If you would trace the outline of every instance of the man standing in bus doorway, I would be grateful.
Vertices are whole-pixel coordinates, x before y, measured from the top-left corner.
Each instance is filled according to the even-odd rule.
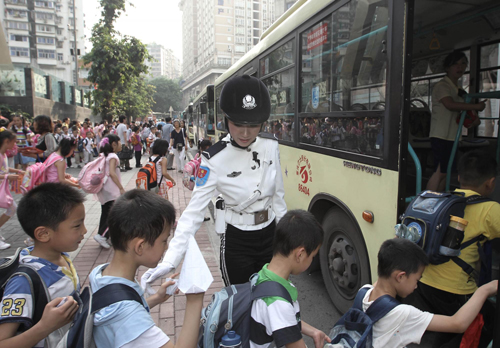
[[[259,79],[245,75],[228,79],[221,92],[219,105],[226,117],[225,121],[229,134],[204,152],[191,200],[178,222],[175,235],[161,264],[145,273],[141,281],[143,287],[170,272],[178,266],[186,250],[190,236],[195,234],[203,222],[205,209],[217,189],[221,193],[216,204],[216,231],[221,234],[221,269],[225,285],[246,283],[251,275],[261,270],[263,266],[271,260],[274,232],[276,224],[285,214],[287,210],[284,198],[284,188],[279,156],[278,141],[273,135],[259,132],[270,115],[270,97],[266,86]]]

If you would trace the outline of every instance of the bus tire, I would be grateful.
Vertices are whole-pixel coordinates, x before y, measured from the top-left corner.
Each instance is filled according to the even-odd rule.
[[[322,224],[325,233],[323,243],[320,250],[320,264],[325,286],[332,301],[335,306],[341,313],[345,313],[352,305],[355,297],[360,287],[371,282],[371,275],[368,256],[363,238],[359,230],[350,217],[338,207],[332,207],[325,215]]]

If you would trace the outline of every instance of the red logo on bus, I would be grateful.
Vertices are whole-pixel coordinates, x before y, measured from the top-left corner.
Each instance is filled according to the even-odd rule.
[[[300,177],[299,178],[300,182],[298,188],[299,192],[301,192],[309,196],[309,188],[305,185],[308,183],[312,182],[312,169],[311,164],[306,156],[302,155],[299,159],[297,163],[296,170],[296,175]]]

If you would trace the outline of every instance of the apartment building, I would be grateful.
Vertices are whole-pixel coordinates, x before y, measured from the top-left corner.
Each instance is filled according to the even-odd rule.
[[[182,12],[183,57],[182,74],[185,81],[182,86],[183,90],[183,101],[185,105],[205,88],[207,84],[211,84],[228,68],[259,42],[260,35],[275,21],[275,0],[181,0],[179,6]]]
[[[277,19],[287,11],[297,0],[275,0],[275,18]]]
[[[148,61],[147,63],[151,68],[151,73],[153,78],[164,76],[170,79],[176,79],[180,77],[180,60],[176,57],[171,49],[166,49],[161,45],[154,43],[146,45],[150,54],[154,57],[155,61]]]
[[[71,83],[77,83],[76,68],[76,62],[79,56],[85,55],[84,26],[83,0],[0,0],[0,21],[3,27],[12,63],[17,67],[30,67],[42,70],[46,73]]]

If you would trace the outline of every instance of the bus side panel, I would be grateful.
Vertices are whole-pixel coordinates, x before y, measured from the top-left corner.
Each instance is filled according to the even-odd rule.
[[[372,277],[374,281],[377,277],[377,256],[380,245],[385,240],[394,237],[394,226],[397,221],[398,181],[398,172],[365,165],[291,147],[280,145],[281,167],[283,175],[285,191],[285,199],[288,210],[297,209],[307,210],[311,201],[317,194],[326,193],[335,197],[345,204],[353,214],[362,231],[369,257]],[[375,218],[373,223],[368,223],[362,217],[362,213],[366,210],[373,212]]]

